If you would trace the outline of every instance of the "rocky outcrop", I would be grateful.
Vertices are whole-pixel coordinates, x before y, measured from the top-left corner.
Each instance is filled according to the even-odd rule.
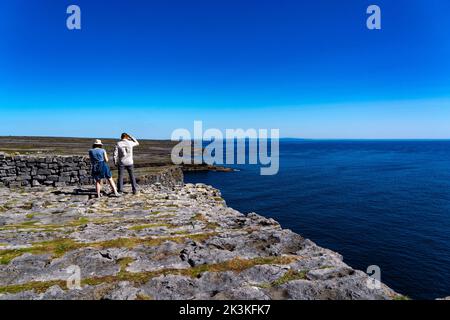
[[[184,178],[183,171],[181,167],[173,165],[165,166],[156,167],[156,171],[149,173],[141,173],[137,172],[137,176],[136,179],[138,184],[145,185],[149,185],[153,184],[158,183],[166,187],[172,187],[183,184]],[[126,176],[124,179],[125,183],[127,183],[129,179]]]
[[[93,190],[75,187],[55,188],[44,187],[17,189],[0,188],[0,299],[393,299],[402,297],[384,285],[374,289],[367,286],[368,275],[346,265],[338,253],[322,248],[292,231],[281,228],[277,222],[254,213],[246,215],[226,206],[218,190],[202,184],[167,187],[156,184],[143,187],[138,197],[127,194],[120,198],[103,197],[99,199],[93,197]],[[67,286],[77,279],[75,269],[80,271],[80,287]]]
[[[0,184],[8,187],[37,186],[49,186],[62,187],[68,185],[88,185],[93,183],[91,176],[91,165],[88,157],[84,156],[53,156],[49,155],[45,156],[27,155],[8,156],[0,153]],[[183,174],[181,169],[176,166],[162,166],[155,168],[152,172],[138,175],[137,181],[143,184],[148,184],[157,182],[168,187],[183,183]]]

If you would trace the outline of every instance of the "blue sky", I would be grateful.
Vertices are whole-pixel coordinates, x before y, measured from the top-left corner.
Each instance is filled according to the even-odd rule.
[[[279,128],[283,137],[326,138],[450,138],[450,2],[445,0],[370,0],[265,1],[261,0],[166,0],[162,1],[114,0],[16,0],[1,2],[0,11],[0,135],[30,135],[114,137],[126,130],[144,138],[168,138],[175,128],[193,128],[193,120],[204,120],[204,127],[227,128]],[[71,4],[80,5],[82,12],[82,31],[69,31],[66,27],[66,7]],[[371,4],[380,5],[382,12],[382,30],[372,32],[366,28],[366,8]]]

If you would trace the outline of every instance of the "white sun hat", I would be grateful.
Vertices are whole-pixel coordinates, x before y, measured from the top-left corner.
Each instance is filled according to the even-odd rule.
[[[94,142],[94,145],[103,145],[101,140],[100,139],[96,139]]]

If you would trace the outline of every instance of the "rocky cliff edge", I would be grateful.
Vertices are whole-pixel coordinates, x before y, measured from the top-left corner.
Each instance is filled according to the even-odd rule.
[[[253,213],[246,215],[226,206],[218,190],[203,184],[166,187],[157,184],[143,188],[138,196],[127,194],[119,198],[93,198],[90,190],[75,187],[53,188],[47,187],[14,189],[0,188],[0,299],[401,299],[402,297],[383,284],[377,289],[367,287],[368,276],[364,272],[353,269],[344,263],[340,254],[320,247],[290,230],[284,229],[275,221]],[[74,270],[80,272],[80,288],[74,288],[74,275]]]

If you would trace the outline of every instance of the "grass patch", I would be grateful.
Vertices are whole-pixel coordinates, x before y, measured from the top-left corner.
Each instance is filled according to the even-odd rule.
[[[139,225],[135,225],[129,228],[130,230],[139,231],[150,228],[161,227],[173,228],[173,226],[169,224],[165,223],[154,223],[152,224],[147,224]]]
[[[319,269],[330,269],[335,267],[333,266],[326,265],[324,266],[319,267]]]
[[[214,230],[219,227],[221,226],[218,223],[214,222],[208,222],[205,227],[206,229],[210,229]]]
[[[158,218],[161,220],[159,221],[163,221],[165,219],[175,217],[176,215],[172,213],[168,212],[160,212]],[[147,215],[149,216],[145,216],[145,218],[150,219],[156,218],[152,215]]]
[[[120,265],[120,273],[124,273],[127,272],[126,269],[133,261],[134,263],[134,259],[130,257],[125,257],[118,260],[118,264]]]
[[[188,269],[169,269],[150,272],[133,273],[124,271],[120,272],[116,277],[109,277],[106,280],[112,281],[112,278],[118,278],[113,281],[127,281],[133,282],[136,284],[141,284],[146,282],[150,279],[162,275],[167,275],[172,274],[186,276],[196,278],[204,272],[222,272],[226,271],[241,272],[256,265],[267,264],[283,264],[292,262],[292,258],[286,257],[268,257],[266,258],[244,259],[237,258],[220,263],[208,265],[207,264]],[[95,278],[90,280],[90,283],[103,283],[104,277],[100,278]]]
[[[82,248],[88,248],[88,247],[101,249],[114,248],[132,248],[139,245],[156,246],[166,241],[172,241],[178,243],[182,243],[189,239],[200,241],[204,241],[217,233],[206,233],[204,234],[197,234],[175,237],[145,238],[121,238],[105,241],[89,243],[82,243],[76,242],[70,239],[58,239],[49,241],[34,243],[32,247],[28,248],[5,250],[0,250],[0,264],[9,264],[11,260],[25,253],[38,254],[51,254],[54,259],[62,256],[66,253],[70,251]]]
[[[191,219],[191,222],[197,221],[204,222],[205,224],[205,228],[208,229],[213,229],[213,230],[221,226],[218,223],[209,221],[206,217],[206,216],[200,213],[196,213]]]
[[[309,270],[299,270],[301,271],[293,270],[288,270],[284,275],[273,281],[269,283],[263,283],[256,285],[261,288],[268,289],[282,285],[290,281],[297,280],[302,280],[306,279],[306,275],[308,271]]]
[[[30,214],[32,213],[26,215],[27,220],[28,219],[33,219],[34,218],[34,214]]]
[[[22,223],[21,226],[33,226],[39,221],[32,220],[34,221],[27,221]]]
[[[136,296],[136,300],[153,300],[153,297],[150,296],[145,294],[139,294]]]
[[[28,221],[18,224],[7,225],[0,227],[0,231],[6,230],[25,229],[33,229],[37,227],[35,224],[39,221],[31,220],[33,221]]]
[[[193,221],[201,221],[206,222],[208,221],[206,217],[202,214],[201,213],[197,213],[190,219]]]
[[[405,295],[397,295],[392,299],[395,300],[399,301],[404,300],[412,300],[411,298]]]
[[[11,200],[2,205],[6,210],[10,210],[16,207],[17,203],[17,200]]]
[[[0,264],[5,265],[9,264],[10,261],[17,257],[23,255],[21,254],[26,253],[19,250],[6,250],[2,252],[0,252]]]
[[[48,232],[55,231],[66,228],[71,228],[78,227],[84,225],[88,223],[98,224],[102,224],[115,221],[111,219],[97,219],[92,221],[85,217],[81,217],[77,220],[73,220],[65,224],[38,224],[37,225],[38,221],[27,221],[20,224],[16,224],[8,225],[0,227],[0,231],[3,230],[10,230],[25,229],[29,232],[35,232],[46,231]],[[31,214],[26,216],[29,220],[35,216]]]
[[[307,270],[299,270],[301,271],[293,270],[289,270],[282,276],[270,284],[272,286],[279,286],[284,284],[290,281],[297,280],[302,280],[306,279]]]
[[[238,273],[257,265],[276,264],[288,264],[294,261],[296,259],[292,257],[282,256],[284,257],[261,257],[250,259],[246,259],[236,258],[220,263],[208,265],[207,264],[203,265],[197,266],[193,268],[181,271],[181,274],[195,278],[199,276],[202,273],[207,271],[210,272],[220,272],[229,271],[238,272]]]
[[[77,220],[79,221],[74,221],[73,223],[77,225],[83,225],[88,223],[91,221],[87,218],[85,217],[81,217]]]
[[[113,209],[101,208],[97,208],[95,209],[89,209],[88,208],[87,213],[94,214],[112,214],[116,211],[120,211],[120,209]],[[108,197],[103,197],[106,198]]]
[[[8,264],[13,259],[25,253],[38,254],[52,254],[53,257],[59,257],[71,250],[76,249],[80,247],[84,244],[74,242],[73,240],[67,239],[57,239],[59,240],[40,242],[35,244],[29,248],[16,249],[4,250],[0,251],[0,264]]]
[[[21,206],[19,206],[17,207],[25,210],[31,210],[33,207],[33,203],[31,202],[29,203],[24,204]]]
[[[11,294],[27,291],[33,290],[38,293],[42,293],[46,291],[51,287],[55,285],[57,285],[63,288],[65,287],[66,283],[65,281],[57,280],[53,281],[49,281],[41,282],[37,281],[29,282],[24,284],[4,286],[5,287],[0,287],[0,294],[10,293]]]
[[[178,231],[174,231],[170,233],[173,235],[186,235],[186,236],[190,234],[188,231],[180,230]]]
[[[203,241],[216,234],[214,233],[207,233],[203,234],[187,234],[186,236],[174,237],[147,238],[121,238],[100,242],[87,244],[88,247],[95,247],[103,249],[108,248],[117,247],[121,247],[132,248],[138,245],[156,246],[166,241],[172,241],[178,243],[182,243],[189,239],[200,241]]]

